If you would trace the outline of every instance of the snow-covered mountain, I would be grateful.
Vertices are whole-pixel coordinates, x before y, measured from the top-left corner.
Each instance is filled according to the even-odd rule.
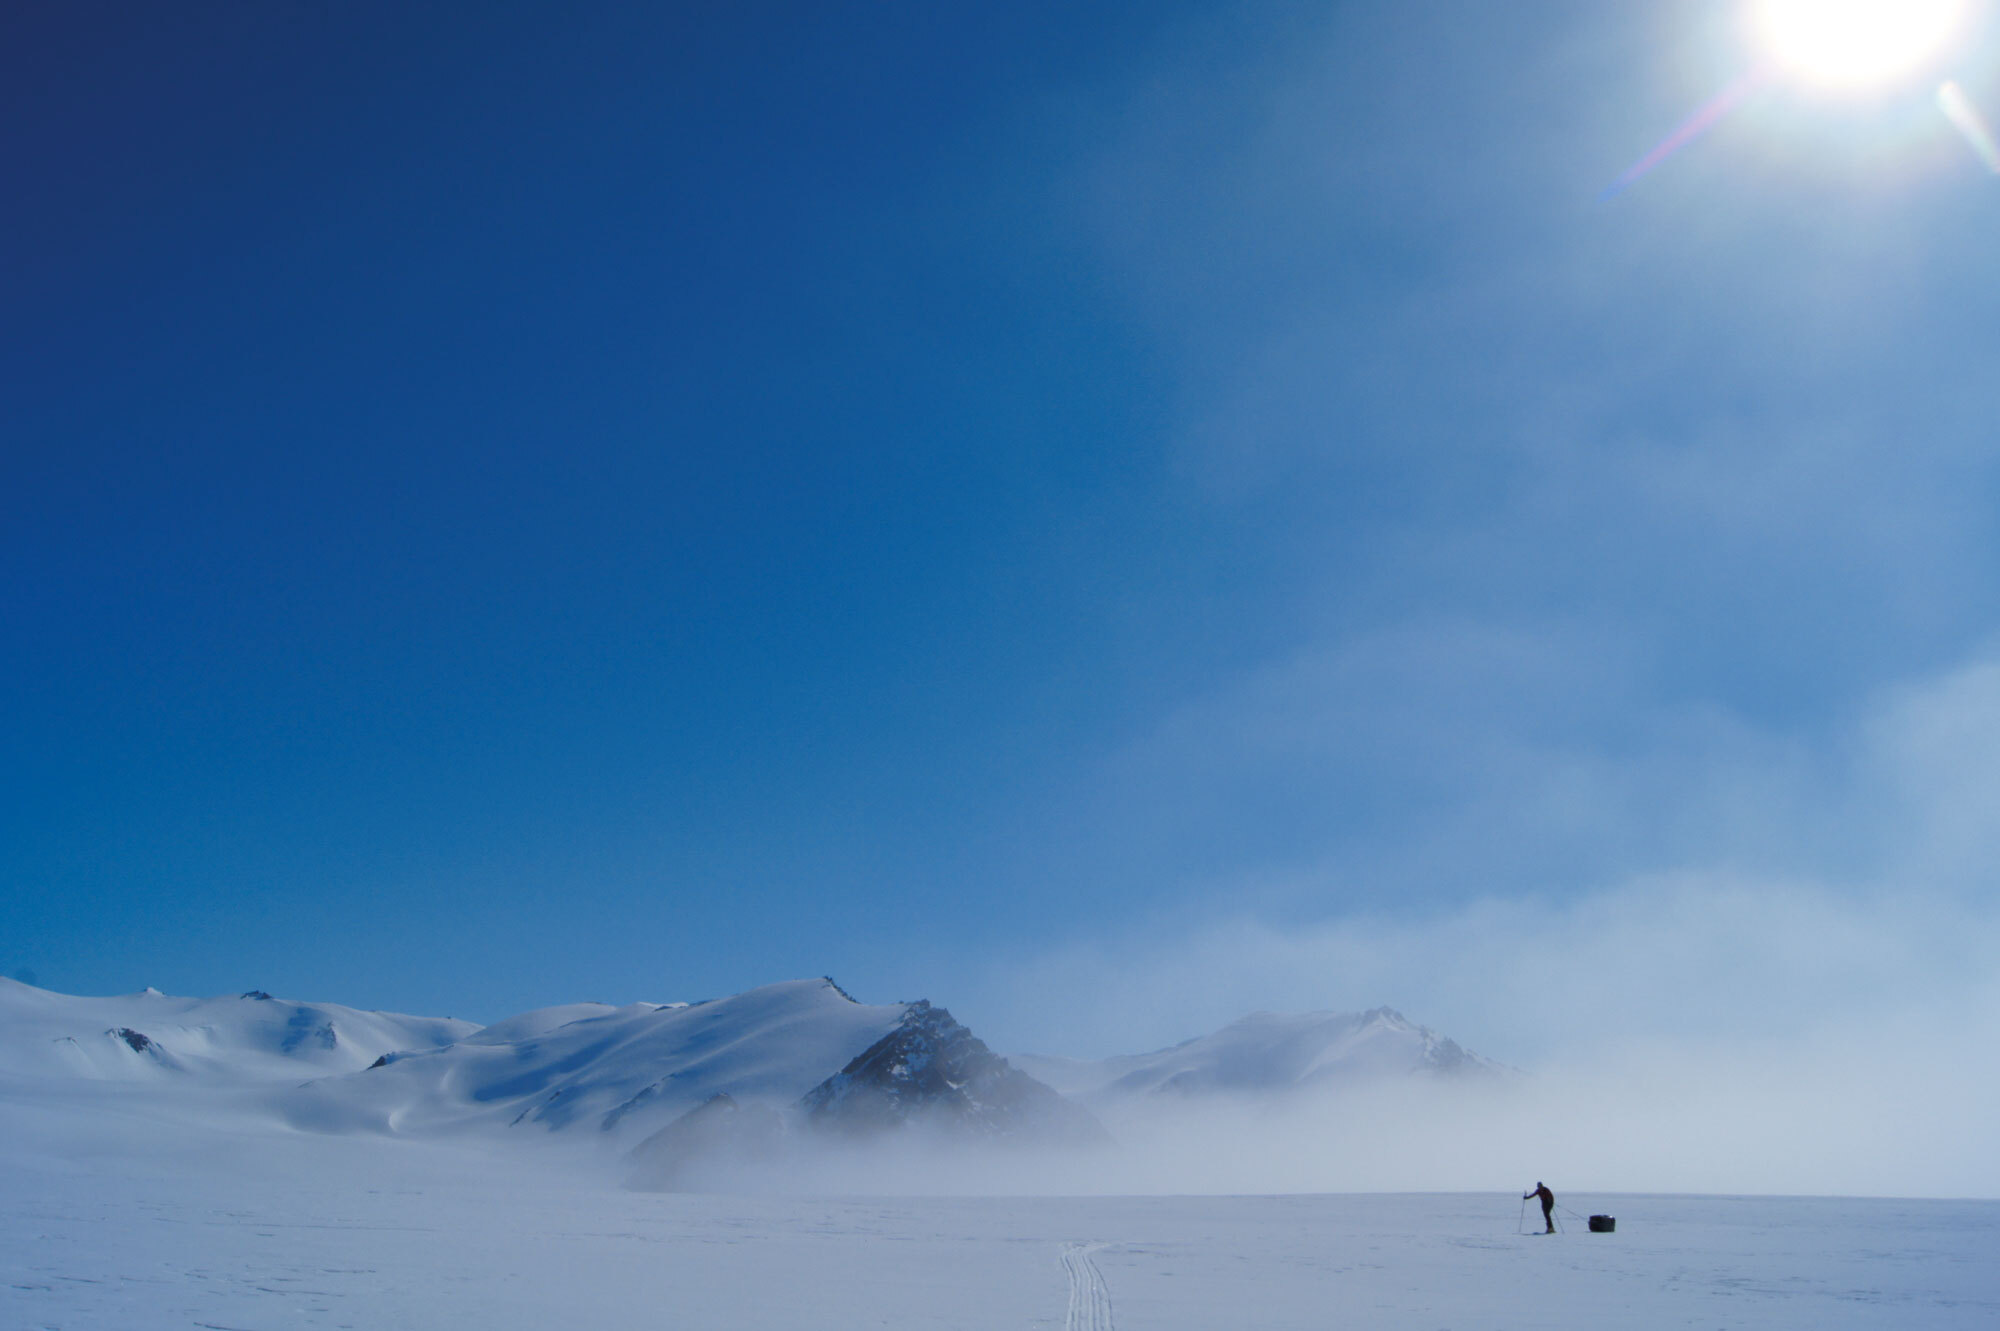
[[[1030,1055],[1012,1055],[1012,1062],[1039,1080],[1089,1106],[1103,1108],[1129,1107],[1139,1103],[1222,1095],[1261,1098],[1376,1084],[1386,1079],[1417,1077],[1453,1078],[1503,1074],[1509,1071],[1387,1007],[1360,1013],[1251,1014],[1215,1032],[1151,1053],[1089,1061]]]
[[[1505,1070],[1385,1008],[1363,1013],[1257,1014],[1167,1050],[1091,1062],[1030,1056],[1002,1059],[944,1009],[928,1002],[864,1005],[824,978],[778,983],[699,1003],[573,1004],[527,1012],[489,1026],[278,999],[258,991],[209,999],[171,998],[152,990],[110,998],[75,998],[0,979],[0,1096],[66,1086],[65,1095],[116,1096],[127,1109],[176,1104],[178,1114],[247,1114],[316,1132],[577,1145],[633,1171],[643,1186],[732,1186],[743,1174],[719,1166],[748,1161],[766,1176],[838,1154],[902,1169],[920,1153],[933,1162],[968,1145],[1092,1146],[1110,1142],[1099,1120],[1133,1122],[1134,1111],[1217,1098],[1275,1103],[1324,1089],[1477,1078]]]
[[[931,1154],[940,1146],[1081,1147],[1109,1145],[1111,1138],[1090,1113],[1012,1066],[942,1008],[921,1000],[905,1006],[896,1026],[790,1105],[745,1100],[719,1092],[642,1141],[631,1155],[634,1186],[668,1190],[740,1186],[749,1179],[778,1172],[797,1177],[823,1163],[828,1147],[867,1150],[881,1163],[900,1146]]]
[[[629,1147],[709,1102],[764,1111],[857,1136],[872,1127],[918,1123],[971,1136],[1087,1134],[1096,1128],[1086,1113],[1006,1064],[944,1010],[926,1003],[859,1004],[827,978],[785,982],[699,1003],[575,1004],[527,1012],[489,1026],[277,999],[258,991],[209,999],[171,998],[153,990],[110,998],[71,997],[0,979],[0,1075],[48,1082],[173,1080],[185,1088],[262,1088],[256,1097],[293,1126],[318,1131],[447,1136],[482,1130],[586,1136]]]
[[[205,999],[169,997],[154,989],[113,997],[73,997],[0,978],[0,1073],[19,1077],[116,1081],[174,1078],[238,1085],[358,1071],[393,1051],[437,1049],[474,1034],[479,1028],[470,1022],[358,1010],[338,1005],[277,999],[261,991]]]
[[[921,1000],[908,1008],[898,1027],[806,1094],[799,1104],[809,1124],[820,1129],[861,1136],[913,1123],[990,1138],[1079,1143],[1109,1140],[1093,1117],[1046,1085],[1000,1058],[944,1009]]]
[[[359,1075],[313,1082],[287,1096],[283,1108],[295,1124],[318,1130],[370,1130],[427,1135],[480,1127],[590,1131],[625,1141],[646,1135],[719,1094],[743,1103],[789,1105],[898,1026],[906,1006],[858,1004],[827,978],[773,984],[726,998],[690,1004],[576,1005],[527,1013],[486,1028],[444,1048],[396,1054]]]

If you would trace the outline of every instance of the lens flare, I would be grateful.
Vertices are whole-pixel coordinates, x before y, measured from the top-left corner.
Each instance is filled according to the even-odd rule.
[[[1662,141],[1632,165],[1601,193],[1600,199],[1608,199],[1620,193],[1686,146],[1705,134],[1740,104],[1769,83],[1769,66],[1760,66],[1742,76],[1692,113]]]
[[[2000,144],[1996,144],[1994,133],[1984,117],[1957,83],[1948,81],[1938,89],[1937,100],[1942,110],[1990,172],[2000,176]]]
[[[1969,14],[1966,0],[1759,0],[1750,13],[1757,42],[1769,52],[1779,67],[1798,79],[1832,88],[1859,89],[1880,86],[1915,73],[1943,53],[1964,28]]]

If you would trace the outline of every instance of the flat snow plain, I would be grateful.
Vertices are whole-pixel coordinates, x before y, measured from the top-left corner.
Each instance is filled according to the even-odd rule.
[[[0,1327],[72,1331],[189,1328],[531,1329],[718,1328],[1263,1328],[1991,1328],[2000,1322],[2000,1202],[1558,1195],[1567,1208],[1616,1214],[1616,1235],[1522,1236],[1520,1198],[1508,1194],[1033,1198],[919,1197],[816,1199],[633,1193],[543,1161],[387,1139],[280,1132],[251,1114],[224,1126],[209,1106],[178,1121],[160,1105],[36,1093],[0,1095]]]

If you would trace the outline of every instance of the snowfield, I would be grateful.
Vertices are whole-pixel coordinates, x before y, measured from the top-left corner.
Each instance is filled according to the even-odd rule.
[[[1566,1209],[1616,1214],[1618,1233],[1522,1236],[1520,1198],[1509,1194],[1217,1197],[749,1197],[631,1192],[566,1162],[370,1135],[330,1136],[284,1131],[251,1114],[223,1123],[99,1093],[85,1097],[11,1083],[0,1098],[0,1327],[94,1331],[440,1328],[853,1328],[1345,1328],[1988,1328],[2000,1323],[2000,1202],[1557,1195]]]
[[[357,1010],[334,1004],[292,1002],[258,991],[207,999],[171,997],[152,989],[122,996],[98,998],[63,995],[0,978],[0,1074],[100,1081],[125,1081],[182,1077],[238,1083],[353,1072],[392,1052],[443,1049],[481,1030],[475,1023]]]
[[[810,979],[698,1004],[565,1005],[488,1026],[244,995],[76,998],[0,982],[0,1329],[75,1331],[507,1328],[1064,1328],[1068,1331],[1245,1328],[1987,1328],[2000,1324],[2000,1202],[1582,1195],[1564,1185],[1638,1156],[1647,1131],[1490,1064],[1390,1012],[1259,1016],[1167,1051],[1093,1064],[1039,1060],[1048,1075],[1117,1115],[1118,1135],[1014,1131],[1021,1106],[1083,1111],[1005,1065],[941,1008],[859,1004],[827,981]],[[727,1141],[673,1126],[682,1112],[781,1124],[783,1149],[728,1161]],[[1546,1171],[1570,1229],[1545,1238],[1507,1177],[1521,1167]],[[660,1122],[685,1155],[671,1192],[643,1192]],[[815,1134],[813,1107],[855,1103],[842,1132]],[[1436,1179],[1489,1192],[1373,1193],[1336,1189],[1424,1186]],[[1895,1147],[1880,1120],[1859,1137],[1876,1155]],[[1585,1232],[1589,1212],[1615,1214],[1616,1234]],[[1609,1123],[1593,1165],[1582,1128]],[[1740,1155],[1707,1163],[1740,1178]]]

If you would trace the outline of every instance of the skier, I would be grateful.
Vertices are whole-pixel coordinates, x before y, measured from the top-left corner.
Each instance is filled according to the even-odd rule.
[[[1556,1232],[1553,1220],[1554,1199],[1552,1192],[1539,1180],[1533,1192],[1523,1195],[1524,1201],[1530,1198],[1539,1198],[1546,1225],[1546,1233],[1551,1234]]]

